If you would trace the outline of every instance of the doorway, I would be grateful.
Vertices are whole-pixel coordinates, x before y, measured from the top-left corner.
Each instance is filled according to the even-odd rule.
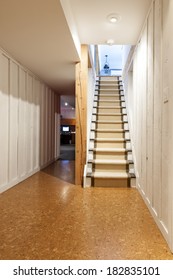
[[[75,113],[75,96],[67,95],[62,95],[60,98],[60,105],[61,103],[60,110],[61,117],[60,124],[60,160],[75,160],[75,132],[76,128]]]

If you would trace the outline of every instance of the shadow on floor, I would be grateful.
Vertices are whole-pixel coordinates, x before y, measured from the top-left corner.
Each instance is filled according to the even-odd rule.
[[[42,170],[42,172],[43,172],[50,175],[60,179],[71,184],[75,184],[75,161],[73,160],[57,160],[57,161],[53,163],[49,166]]]

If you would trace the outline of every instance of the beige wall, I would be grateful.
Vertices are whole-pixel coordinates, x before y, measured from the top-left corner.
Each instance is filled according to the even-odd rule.
[[[0,51],[0,192],[1,192],[9,188],[33,174],[54,160],[55,156],[55,94],[48,86],[43,83],[29,71],[10,57],[8,54],[1,50]]]
[[[130,127],[137,180],[137,186],[152,214],[156,222],[161,230],[171,249],[173,252],[173,207],[173,189],[172,185],[173,179],[173,108],[173,56],[172,52],[173,48],[173,43],[171,34],[173,25],[173,3],[168,0],[154,0],[139,42],[134,54],[134,58],[131,67],[132,71],[126,73],[125,78],[126,98]]]

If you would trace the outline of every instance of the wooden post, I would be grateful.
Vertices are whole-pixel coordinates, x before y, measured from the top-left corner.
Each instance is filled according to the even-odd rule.
[[[97,77],[98,76],[100,72],[100,68],[99,57],[98,45],[95,45],[95,64],[96,70],[95,68],[96,72]]]
[[[82,185],[82,182],[84,170],[84,166],[86,163],[86,141],[87,119],[87,100],[88,72],[88,46],[86,45],[82,45],[81,48],[81,60],[80,62],[76,64],[76,93],[75,91],[76,99],[76,143],[75,170],[75,184],[78,185]]]

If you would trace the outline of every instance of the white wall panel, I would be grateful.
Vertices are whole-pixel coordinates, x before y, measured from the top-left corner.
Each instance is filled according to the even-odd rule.
[[[49,89],[48,92],[48,132],[47,136],[48,140],[48,162],[52,161],[51,160],[51,119],[52,109],[51,98],[52,94],[51,93],[51,89]]]
[[[147,119],[146,121],[147,116],[146,111],[147,91],[147,56],[148,52],[147,47],[147,25],[144,30],[143,35],[141,41],[141,55],[142,60],[140,64],[141,66],[142,64],[141,79],[141,126],[141,152],[141,176],[142,180],[141,185],[143,191],[146,195],[146,162],[147,158],[146,149],[147,138],[146,140],[147,134]]]
[[[27,143],[26,147],[27,153],[27,172],[30,173],[32,172],[33,168],[33,106],[33,78],[29,73],[27,76],[27,102],[28,100],[27,109]]]
[[[163,75],[163,81],[162,110],[162,187],[161,194],[162,200],[161,219],[164,226],[168,232],[168,241],[173,253],[173,167],[173,129],[173,75],[172,77],[173,69],[173,42],[172,37],[173,15],[173,1],[165,0],[162,2],[163,8],[163,26],[162,31],[163,41],[162,45],[163,55],[162,59]]]
[[[33,118],[34,116],[33,125],[33,144],[34,142],[33,149],[33,162],[34,170],[37,170],[39,167],[39,163],[40,153],[39,149],[40,137],[40,88],[40,81],[36,79],[34,81],[34,86],[33,103]]]
[[[41,168],[45,163],[44,153],[45,143],[44,130],[45,124],[44,122],[45,108],[44,109],[45,104],[44,99],[45,101],[45,86],[42,82],[41,86],[40,101],[40,162]]]
[[[19,81],[19,72],[18,65],[12,61],[10,63],[10,94],[9,115],[9,181],[12,182],[17,180],[18,176],[18,116],[18,107]]]
[[[153,52],[154,58],[154,113],[153,111],[154,117],[154,133],[153,138],[154,136],[153,151],[153,160],[154,164],[153,169],[153,196],[152,205],[156,212],[160,218],[161,189],[161,156],[162,158],[161,151],[161,140],[162,120],[161,122],[162,114],[162,94],[161,87],[162,85],[161,80],[162,82],[161,75],[161,9],[160,4],[161,6],[161,0],[157,0],[155,1],[154,12],[154,54]]]
[[[9,172],[8,168],[9,156],[9,60],[7,57],[2,54],[0,54],[0,188],[4,189],[4,186],[8,184],[8,176]]]
[[[173,187],[172,189],[173,175],[172,169],[173,163],[173,150],[172,146],[173,140],[173,80],[172,76],[173,70],[173,43],[171,35],[171,29],[173,25],[173,4],[170,4],[170,1],[155,0],[152,4],[146,26],[145,26],[134,55],[133,66],[133,104],[132,104],[128,85],[126,85],[127,90],[126,93],[127,108],[130,116],[130,124],[133,142],[134,142],[134,154],[138,188],[156,222],[168,243],[173,252],[173,197]]]
[[[51,119],[51,160],[55,159],[54,158],[55,148],[55,96],[52,90],[51,95],[51,106],[52,110]]]
[[[153,14],[153,7],[152,5],[151,10],[148,19],[148,60],[147,65],[148,63],[147,72],[148,87],[147,94],[147,168],[146,177],[147,175],[146,181],[147,179],[146,186],[146,196],[148,200],[148,201],[151,205],[152,200],[153,180],[153,82],[154,84],[153,79],[154,79],[153,74],[153,64],[154,60],[153,55],[153,45],[154,37],[153,39],[154,32],[153,27],[154,23]]]
[[[49,113],[48,115],[49,107],[49,97],[48,93],[49,95],[48,89],[49,91],[48,87],[46,87],[45,104],[45,115],[44,117],[45,131],[44,135],[45,139],[45,149],[44,147],[45,158],[44,162],[47,163],[48,161],[48,133],[49,117]]]
[[[24,178],[26,176],[27,172],[27,133],[28,129],[27,124],[27,114],[26,116],[27,109],[27,105],[26,86],[27,73],[26,72],[24,69],[20,68],[19,71],[19,101],[18,99],[19,105],[19,117],[18,136],[18,174],[20,179]]]
[[[55,156],[55,108],[54,103],[55,101],[54,92],[47,86],[37,78],[33,74],[2,51],[0,53],[0,132],[0,158],[0,193],[35,173],[41,168],[47,165],[54,160]]]

